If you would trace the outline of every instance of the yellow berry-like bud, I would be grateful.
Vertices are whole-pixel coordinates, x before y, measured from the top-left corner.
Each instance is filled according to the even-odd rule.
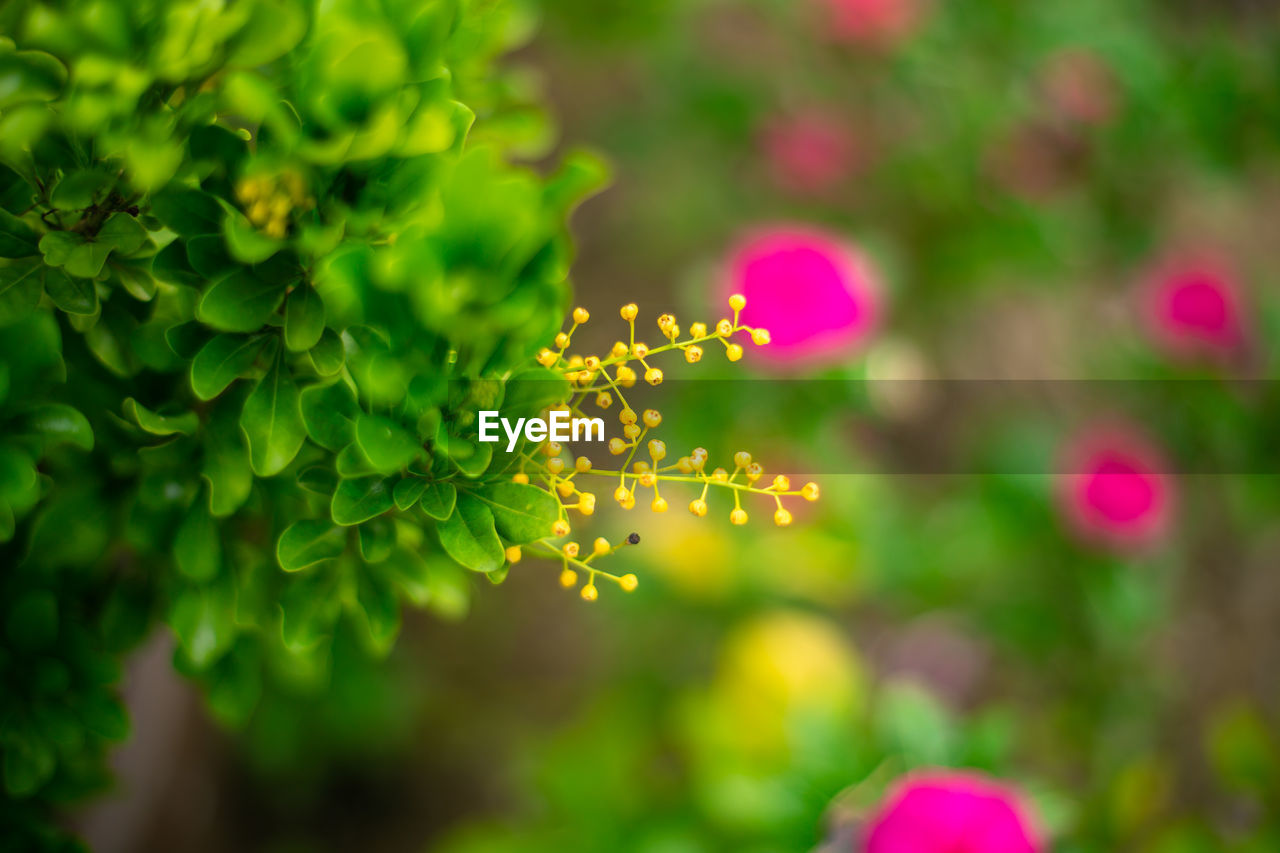
[[[667,511],[668,507],[668,502],[659,496],[652,501],[651,506],[652,511],[659,513],[663,513]]]
[[[699,322],[691,323],[690,330],[690,335],[694,338],[701,338],[707,336],[707,327],[705,323]]]
[[[257,199],[261,191],[258,180],[251,178],[244,178],[239,181],[236,186],[235,191],[236,198],[243,204],[248,204]]]
[[[653,439],[648,442],[648,450],[650,455],[655,461],[659,461],[665,457],[667,452],[665,442],[657,439]]]
[[[512,564],[520,562],[522,555],[521,547],[513,545],[506,548],[505,551],[505,556],[507,561]]]
[[[570,558],[575,558],[579,555],[580,547],[577,542],[568,542],[563,547],[563,553]]]
[[[734,312],[741,311],[746,306],[746,300],[744,296],[740,294],[732,294],[729,299],[729,305]]]
[[[581,514],[585,516],[593,515],[596,504],[596,496],[591,493],[584,493],[580,496],[578,509]]]
[[[596,406],[602,409],[607,409],[611,407],[613,403],[613,399],[610,393],[602,391],[597,394],[595,400]]]
[[[708,452],[705,448],[699,447],[693,450],[690,455],[690,460],[696,469],[701,469],[705,464],[708,458]]]
[[[625,486],[620,486],[615,489],[614,498],[620,503],[624,502],[631,494],[630,490]]]
[[[654,409],[646,409],[643,414],[643,420],[646,426],[650,428],[656,428],[661,424],[662,418],[661,413]]]
[[[722,319],[717,322],[716,329],[717,336],[726,337],[733,333],[733,326],[730,320],[726,319]]]
[[[651,385],[656,386],[662,383],[663,379],[663,374],[661,370],[657,368],[649,368],[645,374],[645,380]]]
[[[621,502],[621,507],[625,510],[629,510],[633,508],[636,504],[636,500],[634,495],[629,495],[625,501]]]
[[[518,472],[512,476],[512,481],[516,483],[525,484],[529,484],[529,479],[528,475],[522,472]]]
[[[626,451],[628,444],[621,439],[622,438],[614,437],[610,439],[608,447],[609,451],[612,455],[619,455]]]
[[[745,451],[740,451],[734,454],[734,460],[736,467],[745,468],[751,464],[752,460],[751,454]]]
[[[552,441],[548,441],[541,445],[539,449],[545,456],[558,456],[562,451],[562,447],[558,442]]]
[[[634,303],[630,303],[623,306],[620,310],[620,315],[622,319],[629,322],[634,320],[638,313],[638,306]]]
[[[633,356],[636,358],[643,359],[649,354],[650,348],[643,342],[637,342],[632,349]]]
[[[271,219],[263,230],[268,237],[275,239],[282,239],[286,236],[287,230],[287,223],[282,219]]]
[[[584,358],[580,355],[574,354],[568,360],[567,365],[572,368],[581,367],[585,364]]]
[[[772,484],[774,489],[778,491],[790,491],[790,482],[787,476],[780,474],[775,476]]]
[[[642,460],[638,460],[633,463],[633,471],[638,474],[652,470],[649,462]]]
[[[761,346],[769,344],[771,341],[770,333],[766,329],[760,328],[756,328],[751,333],[752,342],[756,345]]]
[[[600,357],[593,355],[586,357],[583,361],[583,365],[591,371],[599,370],[600,364]]]
[[[549,472],[554,475],[560,474],[563,470],[565,466],[563,458],[557,457],[553,457],[547,460],[546,465]]]
[[[557,349],[562,350],[566,348],[569,344],[569,336],[563,332],[555,334],[554,343]]]
[[[585,473],[591,470],[592,466],[591,460],[584,456],[580,456],[575,459],[574,464],[575,470],[581,473]]]
[[[656,481],[656,475],[651,471],[647,470],[640,474],[638,481],[641,487],[646,488],[652,488]]]
[[[720,484],[728,481],[728,472],[722,467],[717,467],[712,474],[712,479]]]
[[[790,512],[784,508],[779,507],[774,514],[774,519],[777,526],[784,527],[790,525],[792,521],[792,516]]]
[[[597,589],[593,583],[589,583],[588,585],[583,587],[580,594],[583,599],[588,602],[595,601],[598,597],[598,593]]]
[[[676,320],[673,314],[665,313],[658,317],[657,321],[657,325],[665,336],[671,337],[671,330],[676,326]]]
[[[561,586],[567,589],[576,585],[577,581],[577,573],[572,569],[566,568],[560,573],[559,580]]]
[[[748,519],[747,513],[742,508],[736,508],[730,512],[730,520],[733,525],[743,525],[747,523]]]
[[[708,506],[705,500],[699,498],[692,501],[689,505],[690,512],[696,516],[703,517],[707,514]]]
[[[636,381],[636,374],[634,370],[625,365],[619,365],[616,370],[616,381],[623,387],[632,387]]]
[[[572,316],[575,324],[584,324],[588,322],[590,316],[588,311],[580,306],[574,309]]]
[[[749,483],[754,483],[762,477],[764,472],[763,466],[758,463],[753,462],[745,468],[745,473]]]
[[[247,212],[248,217],[255,225],[262,226],[270,219],[270,206],[268,201],[264,200],[258,200],[251,205]]]
[[[547,348],[543,348],[539,353],[537,357],[538,362],[545,367],[551,367],[557,362],[558,358],[556,354],[551,350]]]
[[[559,519],[552,524],[552,535],[556,537],[562,537],[568,535],[570,532],[570,525],[565,519]]]
[[[287,196],[275,196],[269,203],[272,217],[282,219],[286,218],[292,209],[292,204]]]
[[[808,501],[817,501],[819,498],[819,485],[813,482],[808,482],[802,487],[801,492],[802,497]]]
[[[637,414],[631,409],[628,407],[620,410],[618,414],[619,421],[623,424],[633,424],[637,422]]]
[[[597,556],[602,556],[608,553],[611,549],[611,545],[607,539],[603,537],[597,537],[593,544],[593,553]]]
[[[629,440],[635,440],[639,435],[641,431],[641,427],[638,424],[632,423],[623,427],[624,436]]]
[[[669,339],[673,341],[679,336],[680,328],[678,324],[674,324],[667,330],[666,334]]]
[[[694,469],[690,457],[686,456],[678,459],[676,463],[676,467],[679,472],[687,475],[692,473]]]
[[[563,497],[568,497],[574,492],[574,486],[572,482],[568,480],[564,480],[556,483],[556,491]]]
[[[731,344],[726,348],[726,355],[729,361],[735,362],[741,359],[743,355],[743,348],[737,343]]]
[[[629,350],[628,345],[621,341],[617,341],[611,349],[610,354],[612,358],[620,358],[626,356]]]
[[[691,364],[699,362],[702,358],[703,352],[702,348],[696,345],[687,346],[684,351],[686,362]]]
[[[638,577],[630,572],[619,579],[619,586],[626,592],[633,592],[638,586]]]

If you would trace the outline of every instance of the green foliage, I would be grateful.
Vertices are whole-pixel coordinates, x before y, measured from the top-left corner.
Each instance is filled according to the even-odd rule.
[[[580,155],[550,180],[508,162],[504,152],[529,140],[503,130],[506,113],[521,109],[490,63],[509,44],[511,3],[254,0],[226,5],[118,1],[52,6],[19,0],[0,9],[0,489],[0,561],[5,565],[0,707],[4,792],[34,818],[0,830],[35,846],[59,843],[39,822],[49,806],[103,784],[102,751],[129,728],[113,690],[117,657],[163,620],[176,636],[178,668],[205,684],[212,710],[229,724],[248,720],[269,678],[266,660],[320,673],[339,624],[347,624],[369,654],[387,654],[398,631],[404,603],[454,616],[467,606],[458,567],[490,573],[503,563],[503,545],[545,534],[558,512],[554,497],[531,487],[498,487],[502,466],[465,437],[474,413],[472,380],[489,376],[500,383],[558,328],[568,297],[567,211],[604,179],[598,162]]]

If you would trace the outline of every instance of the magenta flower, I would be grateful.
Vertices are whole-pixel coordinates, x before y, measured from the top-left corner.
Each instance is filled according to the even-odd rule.
[[[1065,468],[1059,484],[1059,497],[1069,524],[1086,541],[1123,546],[1141,546],[1159,538],[1166,531],[1174,500],[1174,491],[1159,453],[1143,439],[1128,429],[1118,428],[1095,429],[1072,443],[1065,453]]]
[[[768,329],[772,342],[754,352],[777,365],[832,363],[848,357],[863,344],[880,319],[879,290],[875,274],[856,248],[830,234],[805,226],[785,225],[750,232],[729,254],[723,284],[724,294],[741,293],[747,300],[741,315],[743,324]]]
[[[1157,345],[1175,358],[1224,358],[1237,353],[1244,347],[1246,340],[1236,276],[1225,261],[1208,253],[1190,253],[1162,262],[1150,276],[1143,290],[1142,314],[1149,333]]]
[[[792,115],[776,117],[763,127],[760,136],[760,144],[776,183],[787,190],[803,193],[818,193],[848,179],[856,167],[857,153],[853,137],[844,124],[821,111],[808,110]]]
[[[822,23],[828,36],[836,41],[877,46],[890,46],[902,41],[916,29],[922,16],[923,0],[816,0],[823,18]]]
[[[981,774],[965,771],[930,770],[911,774],[901,779],[889,793],[869,822],[863,839],[861,853],[1038,853],[1046,848],[1016,792]]]

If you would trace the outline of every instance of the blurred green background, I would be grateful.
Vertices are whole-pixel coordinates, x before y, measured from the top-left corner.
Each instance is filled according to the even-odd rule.
[[[827,379],[1198,379],[1192,406],[1141,429],[1178,466],[1195,462],[1234,473],[1175,477],[1176,519],[1159,542],[1137,552],[1078,540],[1058,511],[1050,459],[1081,425],[1048,413],[987,418],[964,449],[972,475],[819,475],[824,496],[787,529],[672,513],[601,511],[592,527],[613,538],[638,530],[644,543],[623,555],[641,589],[588,604],[557,587],[555,564],[521,563],[499,587],[477,580],[472,595],[411,615],[389,660],[371,662],[354,638],[338,633],[328,678],[270,685],[243,731],[220,728],[170,665],[170,640],[160,634],[128,661],[124,686],[135,734],[114,756],[115,790],[68,819],[97,850],[778,851],[850,847],[853,827],[890,781],[913,766],[978,767],[1028,792],[1061,853],[1128,850],[1176,853],[1280,850],[1280,573],[1280,485],[1274,477],[1280,397],[1264,380],[1275,375],[1280,306],[1275,268],[1280,155],[1280,5],[1266,0],[936,0],[918,3],[904,25],[867,37],[836,37],[818,0],[550,0],[520,8],[521,47],[507,59],[506,98],[544,105],[479,117],[472,139],[499,133],[537,166],[584,145],[612,162],[615,184],[576,214],[575,299],[596,317],[582,340],[604,350],[618,334],[617,305],[711,321],[720,313],[716,268],[742,230],[781,221],[820,226],[861,246],[882,272],[887,318],[865,350],[809,372]],[[1176,360],[1151,343],[1133,306],[1145,270],[1181,247],[1209,247],[1232,261],[1252,332],[1251,349],[1230,363]],[[791,460],[841,473],[874,453],[861,428],[907,437],[895,453],[924,453],[975,426],[873,395],[854,406],[788,410],[795,446],[756,447],[771,473]],[[780,161],[771,134],[815,117],[838,140],[819,178]],[[678,433],[749,444],[753,430],[710,406],[671,425]],[[752,351],[732,370],[704,364],[706,376],[754,376],[761,363]]]

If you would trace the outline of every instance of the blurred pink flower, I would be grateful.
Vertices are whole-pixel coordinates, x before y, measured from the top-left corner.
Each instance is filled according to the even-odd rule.
[[[1049,57],[1042,70],[1042,88],[1048,104],[1057,115],[1084,124],[1101,125],[1112,119],[1118,110],[1119,88],[1112,69],[1101,56],[1088,49],[1074,48],[1060,51]]]
[[[829,36],[837,41],[884,46],[898,43],[915,30],[922,16],[923,0],[816,0],[824,16],[823,22]]]
[[[1174,499],[1173,484],[1163,472],[1165,468],[1160,453],[1144,439],[1127,428],[1095,428],[1070,444],[1064,455],[1065,467],[1059,483],[1059,496],[1069,524],[1086,540],[1117,545],[1138,546],[1159,538],[1166,530]]]
[[[804,193],[820,192],[848,178],[856,166],[857,153],[853,137],[845,125],[822,111],[811,109],[797,114],[775,117],[762,128],[760,142],[775,182],[786,189]]]
[[[1237,353],[1243,348],[1246,338],[1235,274],[1224,260],[1205,252],[1176,256],[1160,264],[1150,276],[1143,290],[1142,314],[1149,333],[1157,345],[1176,358],[1223,357]]]
[[[896,784],[869,822],[860,853],[1037,853],[1047,848],[1038,838],[1038,832],[1015,791],[981,774],[964,771],[929,770],[907,775]]]
[[[876,277],[858,250],[834,235],[804,226],[784,225],[751,232],[730,251],[723,283],[725,294],[740,293],[747,298],[741,317],[744,324],[769,330],[771,343],[753,351],[761,358],[779,365],[789,365],[837,362],[855,352],[878,323],[880,311],[879,288]]]

